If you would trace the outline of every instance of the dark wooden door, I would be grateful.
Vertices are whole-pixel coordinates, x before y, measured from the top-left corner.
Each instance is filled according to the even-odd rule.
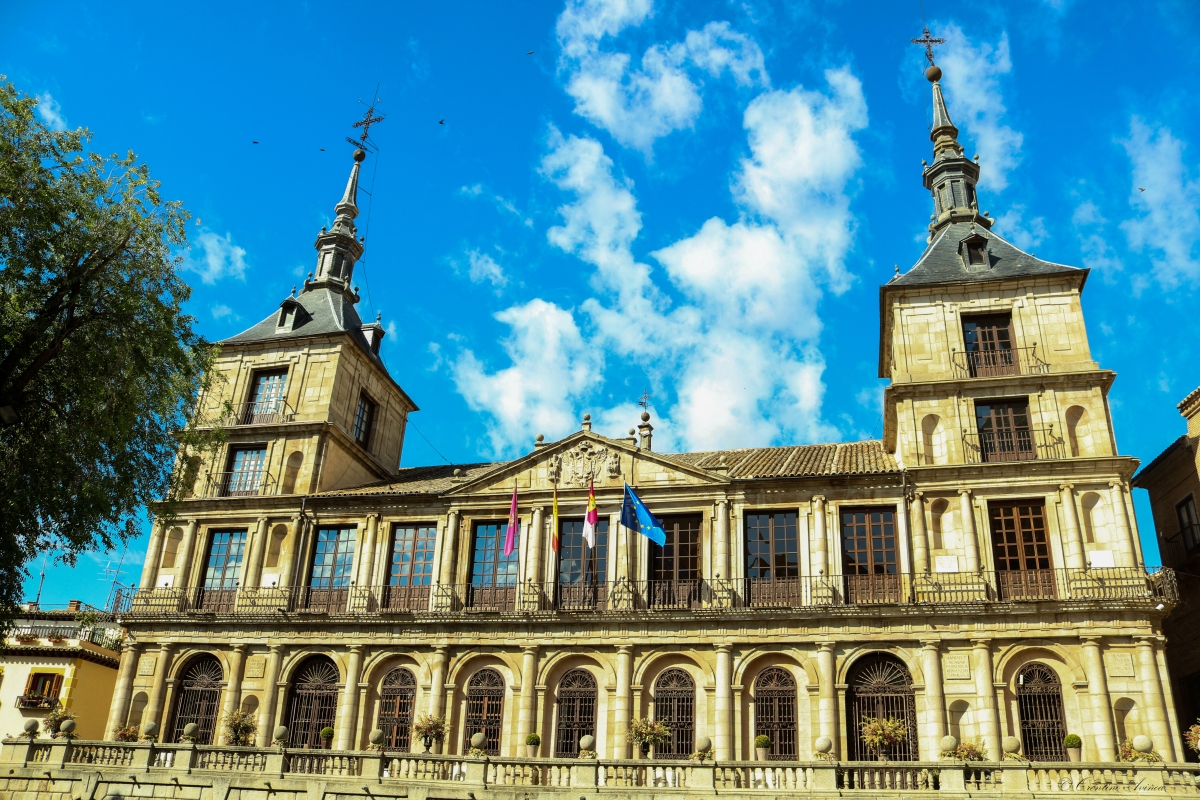
[[[557,730],[555,752],[555,757],[564,758],[574,758],[579,754],[580,740],[585,735],[595,736],[595,722],[597,698],[597,686],[594,676],[585,670],[575,669],[565,674],[560,682],[557,697]]]
[[[654,717],[656,721],[665,722],[671,729],[671,739],[666,744],[654,748],[654,758],[688,758],[694,750],[695,685],[690,675],[681,669],[674,668],[663,671],[654,684]]]
[[[211,533],[203,585],[200,594],[198,605],[202,609],[219,613],[229,613],[234,610],[237,586],[243,559],[246,533],[243,529],[232,531],[215,531]]]
[[[650,608],[689,608],[699,605],[702,599],[699,550],[701,519],[698,515],[665,517],[661,520],[666,539],[664,546],[650,543],[650,582],[648,587],[647,602]]]
[[[404,667],[392,670],[385,676],[381,690],[381,700],[378,726],[385,736],[383,744],[385,749],[406,752],[411,751],[411,740],[416,682],[413,673]]]
[[[1050,599],[1057,596],[1046,529],[1044,507],[1040,500],[989,503],[989,518],[993,544],[993,555],[998,578],[998,589],[1001,599]]]
[[[514,548],[509,556],[504,555],[504,549],[507,532],[507,522],[491,522],[475,524],[471,571],[471,581],[467,602],[468,607],[475,610],[510,611],[515,608],[516,591],[518,576],[519,535],[514,531]]]
[[[316,546],[314,552],[306,605],[309,609],[337,613],[346,611],[352,577],[356,531],[354,527],[323,527],[318,529]]]
[[[181,742],[185,726],[194,722],[199,728],[196,740],[198,744],[208,745],[214,744],[218,720],[220,695],[223,684],[223,671],[218,660],[212,656],[202,656],[190,665],[184,674],[175,705],[174,723],[171,742]]]
[[[478,732],[483,732],[485,736],[484,750],[491,755],[498,755],[503,721],[503,704],[505,688],[503,679],[499,672],[490,668],[477,671],[468,681],[467,702],[467,709],[465,717],[465,738],[464,751],[469,750],[471,737]]]
[[[396,525],[393,531],[392,559],[389,569],[388,584],[385,589],[382,606],[387,610],[416,611],[429,610],[429,594],[433,576],[433,563],[436,546],[436,527],[432,525],[411,526],[407,525]]]
[[[746,560],[746,600],[750,606],[776,606],[789,607],[801,605],[803,601],[800,572],[797,526],[797,514],[793,512],[777,512],[762,514],[747,514],[745,518]]]
[[[902,582],[899,574],[897,536],[893,509],[887,508],[844,509],[841,514],[843,553],[843,569],[847,602],[857,604],[902,602]]]
[[[962,317],[968,371],[971,377],[981,377],[1019,373],[1016,351],[1013,348],[1013,338],[1011,314]]]
[[[556,609],[573,611],[604,610],[607,606],[607,547],[609,539],[608,519],[597,520],[595,535],[595,548],[589,547],[583,537],[583,519],[561,520],[559,534],[559,552]]]
[[[795,680],[786,670],[779,668],[769,668],[761,672],[754,685],[755,736],[766,735],[770,740],[769,754],[771,760],[796,760],[798,756],[797,740],[798,736],[796,707],[797,703],[797,688]]]
[[[989,462],[1023,460],[1032,460],[1036,455],[1033,431],[1029,425],[1028,401],[984,401],[975,404],[981,461]]]

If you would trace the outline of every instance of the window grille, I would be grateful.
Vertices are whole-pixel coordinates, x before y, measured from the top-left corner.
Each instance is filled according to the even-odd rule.
[[[468,681],[467,702],[467,709],[464,728],[465,739],[464,752],[470,747],[470,740],[474,733],[483,732],[485,736],[484,750],[490,755],[499,755],[500,740],[503,721],[503,704],[505,688],[503,678],[496,670],[488,668],[477,671]]]
[[[288,718],[289,742],[291,747],[319,749],[322,745],[320,734],[321,730],[334,724],[338,692],[339,674],[337,669],[328,658],[322,656],[309,659],[300,667],[290,693]]]
[[[664,671],[654,683],[654,716],[657,721],[665,722],[671,730],[671,739],[665,744],[654,748],[654,758],[688,758],[694,750],[694,728],[695,684],[690,675],[682,669],[675,668]]]
[[[585,670],[575,669],[566,673],[560,681],[557,696],[557,730],[555,756],[562,758],[572,758],[578,755],[580,739],[586,735],[595,735],[595,721],[597,698],[597,686],[594,676]]]
[[[907,732],[906,740],[893,746],[888,753],[888,760],[899,761],[916,760],[918,744],[914,695],[909,671],[895,657],[885,654],[873,654],[865,657],[855,664],[851,671],[847,693],[847,739],[849,743],[851,760],[874,760],[877,756],[862,740],[861,723],[868,718],[901,720],[904,724]]]
[[[797,720],[797,685],[792,675],[782,668],[769,668],[760,673],[754,685],[755,735],[767,735],[770,740],[770,760],[796,760],[798,756],[797,741],[798,737]]]
[[[412,672],[405,668],[398,668],[391,671],[385,676],[381,690],[381,701],[378,727],[386,734],[382,745],[388,750],[411,751],[411,740],[416,683]]]
[[[1036,662],[1024,666],[1018,673],[1016,690],[1023,752],[1030,761],[1066,761],[1066,756],[1062,743],[1066,733],[1064,719],[1061,685],[1056,673],[1047,666]]]
[[[207,655],[200,657],[188,667],[181,682],[175,705],[174,723],[171,741],[180,742],[186,726],[191,723],[198,725],[197,744],[213,745],[219,711],[219,702],[223,681],[223,671],[216,657]]]

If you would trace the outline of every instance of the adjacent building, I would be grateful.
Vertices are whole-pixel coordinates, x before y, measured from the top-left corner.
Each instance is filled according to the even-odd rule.
[[[220,382],[197,412],[227,430],[227,444],[217,455],[179,454],[195,488],[176,519],[155,525],[139,587],[122,595],[115,609],[128,632],[106,730],[157,721],[168,743],[196,722],[202,742],[220,739],[220,718],[238,709],[256,714],[261,746],[283,725],[292,747],[320,747],[322,728],[334,728],[333,748],[362,748],[377,727],[391,750],[411,749],[414,714],[445,716],[451,729],[444,750],[461,754],[478,731],[489,754],[524,755],[528,733],[541,734],[540,756],[576,756],[582,735],[595,735],[600,759],[642,755],[625,740],[632,718],[665,720],[673,736],[650,757],[685,758],[707,737],[718,760],[751,759],[756,735],[768,736],[770,759],[811,761],[817,738],[828,737],[838,759],[867,758],[859,725],[872,716],[899,718],[909,732],[892,759],[936,761],[945,735],[979,744],[993,760],[1012,736],[1032,760],[1064,761],[1063,735],[1079,733],[1087,760],[1114,761],[1121,741],[1145,733],[1168,761],[1183,754],[1163,652],[1163,619],[1174,602],[1174,575],[1145,568],[1128,486],[1139,462],[1118,452],[1107,400],[1115,375],[1092,360],[1080,299],[1089,270],[1035,258],[1004,239],[975,194],[980,165],[964,155],[933,72],[933,155],[922,176],[933,201],[927,248],[915,265],[879,288],[879,376],[887,380],[883,440],[676,453],[655,450],[650,414],[644,412],[629,433],[595,430],[585,414],[578,431],[557,441],[538,440],[511,462],[399,468],[407,417],[418,409],[378,358],[383,326],[359,319],[351,276],[364,247],[355,227],[360,150],[332,226],[317,236],[314,273],[264,321],[220,344]],[[668,542],[661,547],[618,523],[624,484],[632,485],[663,524]],[[593,547],[583,540],[588,485],[593,485],[601,517]],[[521,520],[511,553],[504,544],[514,486]]]

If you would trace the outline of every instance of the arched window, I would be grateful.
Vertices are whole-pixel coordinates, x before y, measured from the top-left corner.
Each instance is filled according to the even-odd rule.
[[[411,731],[413,723],[416,683],[413,673],[408,668],[398,668],[392,670],[385,676],[381,690],[381,700],[378,727],[385,735],[383,744],[386,749],[407,752],[411,751]]]
[[[847,708],[847,736],[852,760],[873,760],[878,754],[868,749],[861,736],[861,724],[869,718],[901,720],[905,725],[907,734],[905,741],[892,746],[887,755],[889,759],[902,761],[915,760],[917,752],[917,738],[915,704],[910,674],[905,666],[892,655],[880,653],[866,656],[855,664],[850,673],[846,698]]]
[[[219,702],[223,679],[223,671],[216,656],[206,655],[198,658],[184,671],[175,705],[174,722],[171,742],[180,742],[186,724],[197,723],[199,730],[196,741],[200,744],[213,744],[219,710]]]
[[[657,721],[664,722],[670,727],[672,735],[668,743],[660,747],[655,747],[654,754],[655,758],[688,758],[694,750],[694,728],[695,684],[690,675],[682,669],[675,668],[664,671],[654,683],[654,716]]]
[[[334,725],[339,677],[338,670],[329,658],[322,656],[308,658],[298,669],[290,690],[287,723],[290,747],[321,748],[320,730]]]
[[[1023,667],[1018,674],[1016,690],[1023,753],[1030,761],[1066,761],[1066,756],[1062,744],[1065,732],[1061,684],[1056,673],[1044,664],[1033,662]]]
[[[597,683],[591,673],[581,669],[575,669],[566,673],[560,681],[557,696],[557,731],[555,757],[577,757],[579,750],[579,740],[586,735],[595,735],[595,722],[597,698]]]
[[[797,743],[797,689],[795,680],[786,670],[779,668],[769,668],[761,672],[754,683],[755,736],[766,735],[770,739],[769,754],[771,760],[796,760],[798,756]]]
[[[488,668],[477,671],[468,681],[467,702],[467,710],[465,718],[465,750],[470,747],[470,738],[477,732],[483,732],[485,736],[484,750],[491,755],[499,755],[499,751],[503,717],[503,706],[505,687],[503,678],[498,671]]]

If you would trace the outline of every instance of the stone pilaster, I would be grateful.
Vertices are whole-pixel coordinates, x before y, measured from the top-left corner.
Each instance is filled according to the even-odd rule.
[[[115,730],[125,726],[133,684],[136,674],[140,646],[136,642],[126,641],[122,648],[122,653],[105,731],[105,736],[112,736]]]
[[[154,586],[161,557],[163,541],[165,534],[165,527],[161,520],[155,520],[147,549],[146,557],[139,583],[139,588],[144,589],[154,588]]]
[[[715,556],[714,573],[716,577],[727,581],[732,579],[730,557],[731,547],[728,502],[724,500],[718,500],[715,505],[714,544]]]
[[[166,741],[169,732],[165,730],[164,709],[164,702],[166,691],[166,683],[170,670],[173,653],[174,643],[164,642],[159,645],[156,669],[151,692],[142,722],[157,722],[160,727],[160,741]]]
[[[1065,483],[1060,486],[1060,499],[1064,514],[1066,530],[1063,543],[1066,566],[1071,569],[1084,569],[1086,565],[1084,544],[1080,528],[1077,508],[1072,484]]]
[[[264,517],[259,517],[251,534],[246,556],[247,560],[242,583],[243,587],[255,588],[261,586],[261,575],[268,534],[268,519]]]
[[[1146,712],[1148,732],[1154,742],[1155,748],[1167,762],[1175,761],[1176,757],[1161,677],[1158,669],[1157,648],[1158,638],[1151,636],[1133,637],[1138,649],[1139,665],[1138,669],[1144,707]]]
[[[1084,752],[1084,759],[1093,758],[1099,761],[1114,761],[1116,757],[1115,729],[1106,675],[1100,650],[1100,637],[1081,637],[1084,670],[1087,679],[1092,718],[1091,724],[1095,753]]]
[[[630,754],[626,734],[629,727],[632,702],[632,645],[618,645],[617,650],[616,693],[614,700],[613,725],[614,729],[611,736],[614,758],[628,758]]]
[[[914,562],[914,571],[918,574],[923,574],[929,572],[930,566],[925,510],[923,492],[914,492],[911,514]]]
[[[960,512],[963,543],[967,573],[978,573],[981,567],[978,538],[971,489],[967,488],[960,488]]]
[[[819,735],[827,737],[833,742],[832,755],[837,756],[840,749],[840,737],[838,729],[837,696],[834,662],[834,652],[835,644],[831,642],[823,642],[818,644],[817,660],[818,664],[818,684],[819,698],[818,703]],[[808,746],[812,743],[802,743]]]
[[[811,544],[812,550],[812,567],[815,575],[827,575],[828,569],[826,530],[825,496],[817,495],[812,498],[813,504],[813,531]]]
[[[455,582],[457,542],[459,523],[459,513],[457,509],[453,509],[448,513],[446,526],[442,544],[441,560],[438,579],[439,585],[448,586]]]
[[[527,736],[534,731],[534,721],[536,717],[536,677],[539,649],[537,645],[528,645],[523,648],[520,702],[517,735],[517,752],[524,752],[525,741]]]
[[[1116,527],[1117,546],[1119,558],[1116,566],[1125,567],[1137,567],[1137,559],[1135,555],[1135,535],[1130,525],[1126,504],[1126,493],[1124,485],[1121,481],[1110,481],[1109,501],[1112,508]]]
[[[356,749],[359,690],[363,645],[350,645],[347,661],[346,681],[343,689],[341,707],[336,726],[336,747],[341,750]]]
[[[192,565],[194,558],[194,551],[197,547],[196,536],[198,525],[197,520],[188,520],[184,532],[176,559],[176,574],[175,587],[182,588],[189,586]]]
[[[233,646],[229,653],[229,669],[223,701],[222,719],[218,721],[218,731],[223,727],[220,723],[231,714],[240,708],[244,669],[245,655],[248,645],[244,643],[238,643]],[[213,744],[218,744],[220,736],[215,734]]]
[[[715,699],[715,760],[726,761],[734,758],[733,745],[733,700],[732,677],[732,649],[730,644],[717,644],[716,649]]]
[[[920,746],[920,756],[922,760],[936,761],[940,755],[940,741],[947,734],[943,676],[941,664],[940,642],[936,640],[927,640],[922,642],[922,666],[925,682],[924,694],[925,710],[924,740]]]
[[[263,700],[260,710],[257,743],[259,747],[268,747],[273,743],[274,731],[278,725],[277,716],[279,681],[282,663],[282,645],[272,644],[269,649],[264,685]]]
[[[1001,745],[1001,728],[996,693],[993,678],[993,664],[990,640],[975,640],[973,644],[974,652],[977,719],[983,745],[990,761],[1000,761],[1003,757]]]
[[[546,535],[544,520],[544,508],[540,506],[533,508],[528,538],[527,569],[527,581],[537,584],[542,583],[542,566]]]

